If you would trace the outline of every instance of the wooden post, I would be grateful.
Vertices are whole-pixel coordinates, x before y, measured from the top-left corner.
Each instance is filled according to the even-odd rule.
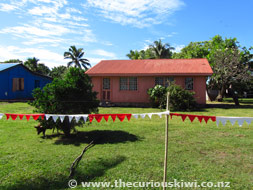
[[[167,172],[167,166],[168,150],[168,136],[169,120],[169,115],[166,114],[165,117],[165,150],[164,165],[164,169],[163,184],[164,184],[163,189],[164,190],[166,189],[165,182],[166,184]],[[169,111],[169,102],[170,94],[168,91],[167,96],[166,112],[167,111]]]

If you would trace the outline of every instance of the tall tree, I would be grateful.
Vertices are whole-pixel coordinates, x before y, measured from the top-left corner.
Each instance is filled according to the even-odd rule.
[[[217,50],[214,55],[213,60],[215,63],[213,67],[213,70],[214,74],[211,78],[211,79],[210,83],[216,85],[214,84],[218,84],[222,95],[224,94],[226,89],[228,89],[229,94],[230,94],[234,101],[236,105],[239,105],[238,97],[236,92],[238,88],[240,88],[242,84],[247,84],[245,83],[249,82],[251,77],[248,69],[248,65],[244,62],[242,60],[241,53],[239,49],[237,48],[228,48],[223,51],[221,50]]]
[[[173,52],[171,51],[175,49],[176,48],[169,46],[171,45],[167,43],[163,44],[161,40],[157,41],[154,41],[154,43],[150,45],[149,46],[147,49],[138,51],[139,50],[130,50],[130,53],[126,55],[128,57],[133,60],[136,59],[168,59],[172,58]]]
[[[240,62],[240,73],[245,70],[248,66],[253,56],[250,52],[246,47],[241,48],[236,38],[227,38],[223,39],[221,36],[217,35],[212,38],[212,39],[208,41],[198,42],[192,42],[187,46],[182,49],[179,53],[174,53],[172,58],[207,58],[214,72],[215,73],[211,76],[208,88],[216,88],[219,90],[219,94],[218,98],[221,102],[227,89],[231,92],[236,86],[241,86],[245,84],[245,80],[238,80],[238,84],[228,85],[232,82],[228,82],[220,78],[224,73],[234,78],[235,77],[233,73],[237,72],[237,65],[238,67]],[[222,59],[225,67],[231,67],[227,69],[231,72],[225,72],[224,68],[220,62]],[[239,55],[235,55],[235,51],[239,51]],[[241,67],[245,67],[243,70]],[[228,57],[231,56],[231,59]],[[222,71],[224,72],[222,75]],[[234,71],[229,70],[231,69]]]
[[[6,63],[22,63],[24,62],[18,59],[11,59],[3,62]]]
[[[24,65],[32,71],[37,73],[45,75],[49,75],[50,71],[50,70],[46,65],[42,63],[38,63],[39,61],[40,60],[34,57],[32,58],[28,58],[27,61],[24,62]]]
[[[67,65],[69,67],[73,64],[74,66],[79,68],[84,67],[85,69],[89,69],[88,68],[87,66],[91,66],[88,59],[86,59],[82,58],[84,54],[83,49],[84,48],[80,48],[78,49],[74,46],[70,46],[69,50],[68,52],[64,52],[64,59],[71,59],[70,63],[69,61]]]
[[[39,63],[37,67],[37,72],[44,75],[49,75],[51,71],[49,68],[50,67],[48,67],[44,64],[43,63]]]
[[[155,59],[168,59],[172,58],[173,52],[171,51],[175,49],[175,48],[170,46],[170,44],[168,43],[163,44],[161,40],[161,39],[158,41],[154,41],[154,43],[148,47],[153,51],[153,52],[155,56]]]
[[[32,58],[28,58],[27,61],[24,62],[24,65],[32,71],[35,72],[39,71],[38,70],[38,65],[39,59],[38,59],[34,57]]]
[[[67,67],[63,66],[57,66],[59,67],[55,67],[51,70],[50,75],[51,77],[56,78],[63,79],[63,78],[67,71]]]

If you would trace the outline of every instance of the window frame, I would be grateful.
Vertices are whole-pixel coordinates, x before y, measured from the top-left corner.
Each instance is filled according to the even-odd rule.
[[[160,85],[164,87],[168,87],[170,83],[174,82],[174,80],[175,82],[174,77],[170,76],[168,77],[155,77],[155,86],[158,85]],[[167,82],[169,79],[169,83]]]
[[[12,90],[13,92],[20,91],[24,91],[24,78],[13,78],[12,81]]]
[[[119,80],[119,90],[122,91],[138,91],[138,78],[136,77],[120,77]]]
[[[186,77],[185,80],[185,89],[188,90],[193,90],[194,88],[194,78],[192,77]],[[189,87],[190,84],[190,89]]]

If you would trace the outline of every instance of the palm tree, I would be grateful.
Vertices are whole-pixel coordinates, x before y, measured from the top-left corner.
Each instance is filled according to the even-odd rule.
[[[28,58],[27,61],[24,62],[24,65],[32,71],[34,72],[38,72],[38,65],[39,59],[38,59],[34,57],[32,58]]]
[[[86,66],[91,66],[88,59],[86,59],[82,58],[84,54],[83,49],[84,48],[80,48],[78,49],[74,46],[70,46],[69,50],[68,52],[64,52],[64,59],[71,59],[71,61],[67,63],[67,67],[70,67],[73,63],[75,67],[79,67],[81,70],[81,67],[84,67],[87,71],[88,67]]]
[[[152,51],[153,49],[154,56],[155,54],[155,59],[164,59],[171,58],[173,53],[171,50],[173,50],[176,48],[169,46],[171,45],[167,43],[165,44],[162,43],[161,39],[158,41],[154,41],[153,45],[150,45],[149,47]]]

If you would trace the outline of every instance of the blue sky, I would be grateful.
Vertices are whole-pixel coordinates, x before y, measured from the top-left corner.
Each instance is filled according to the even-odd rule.
[[[125,56],[131,50],[140,50],[145,48],[154,41],[160,39],[165,43],[169,43],[178,51],[192,41],[201,41],[208,40],[212,37],[218,34],[225,38],[236,37],[242,46],[248,47],[253,46],[253,27],[252,23],[253,17],[251,10],[253,6],[253,0],[243,0],[239,1],[231,0],[159,0],[68,0],[0,0],[0,62],[10,59],[18,59],[25,60],[30,57],[36,57],[43,63],[50,67],[61,65],[65,65],[68,61],[63,59],[63,54],[72,45],[83,48],[85,52],[85,58],[89,59],[93,65],[104,59],[129,59]]]

